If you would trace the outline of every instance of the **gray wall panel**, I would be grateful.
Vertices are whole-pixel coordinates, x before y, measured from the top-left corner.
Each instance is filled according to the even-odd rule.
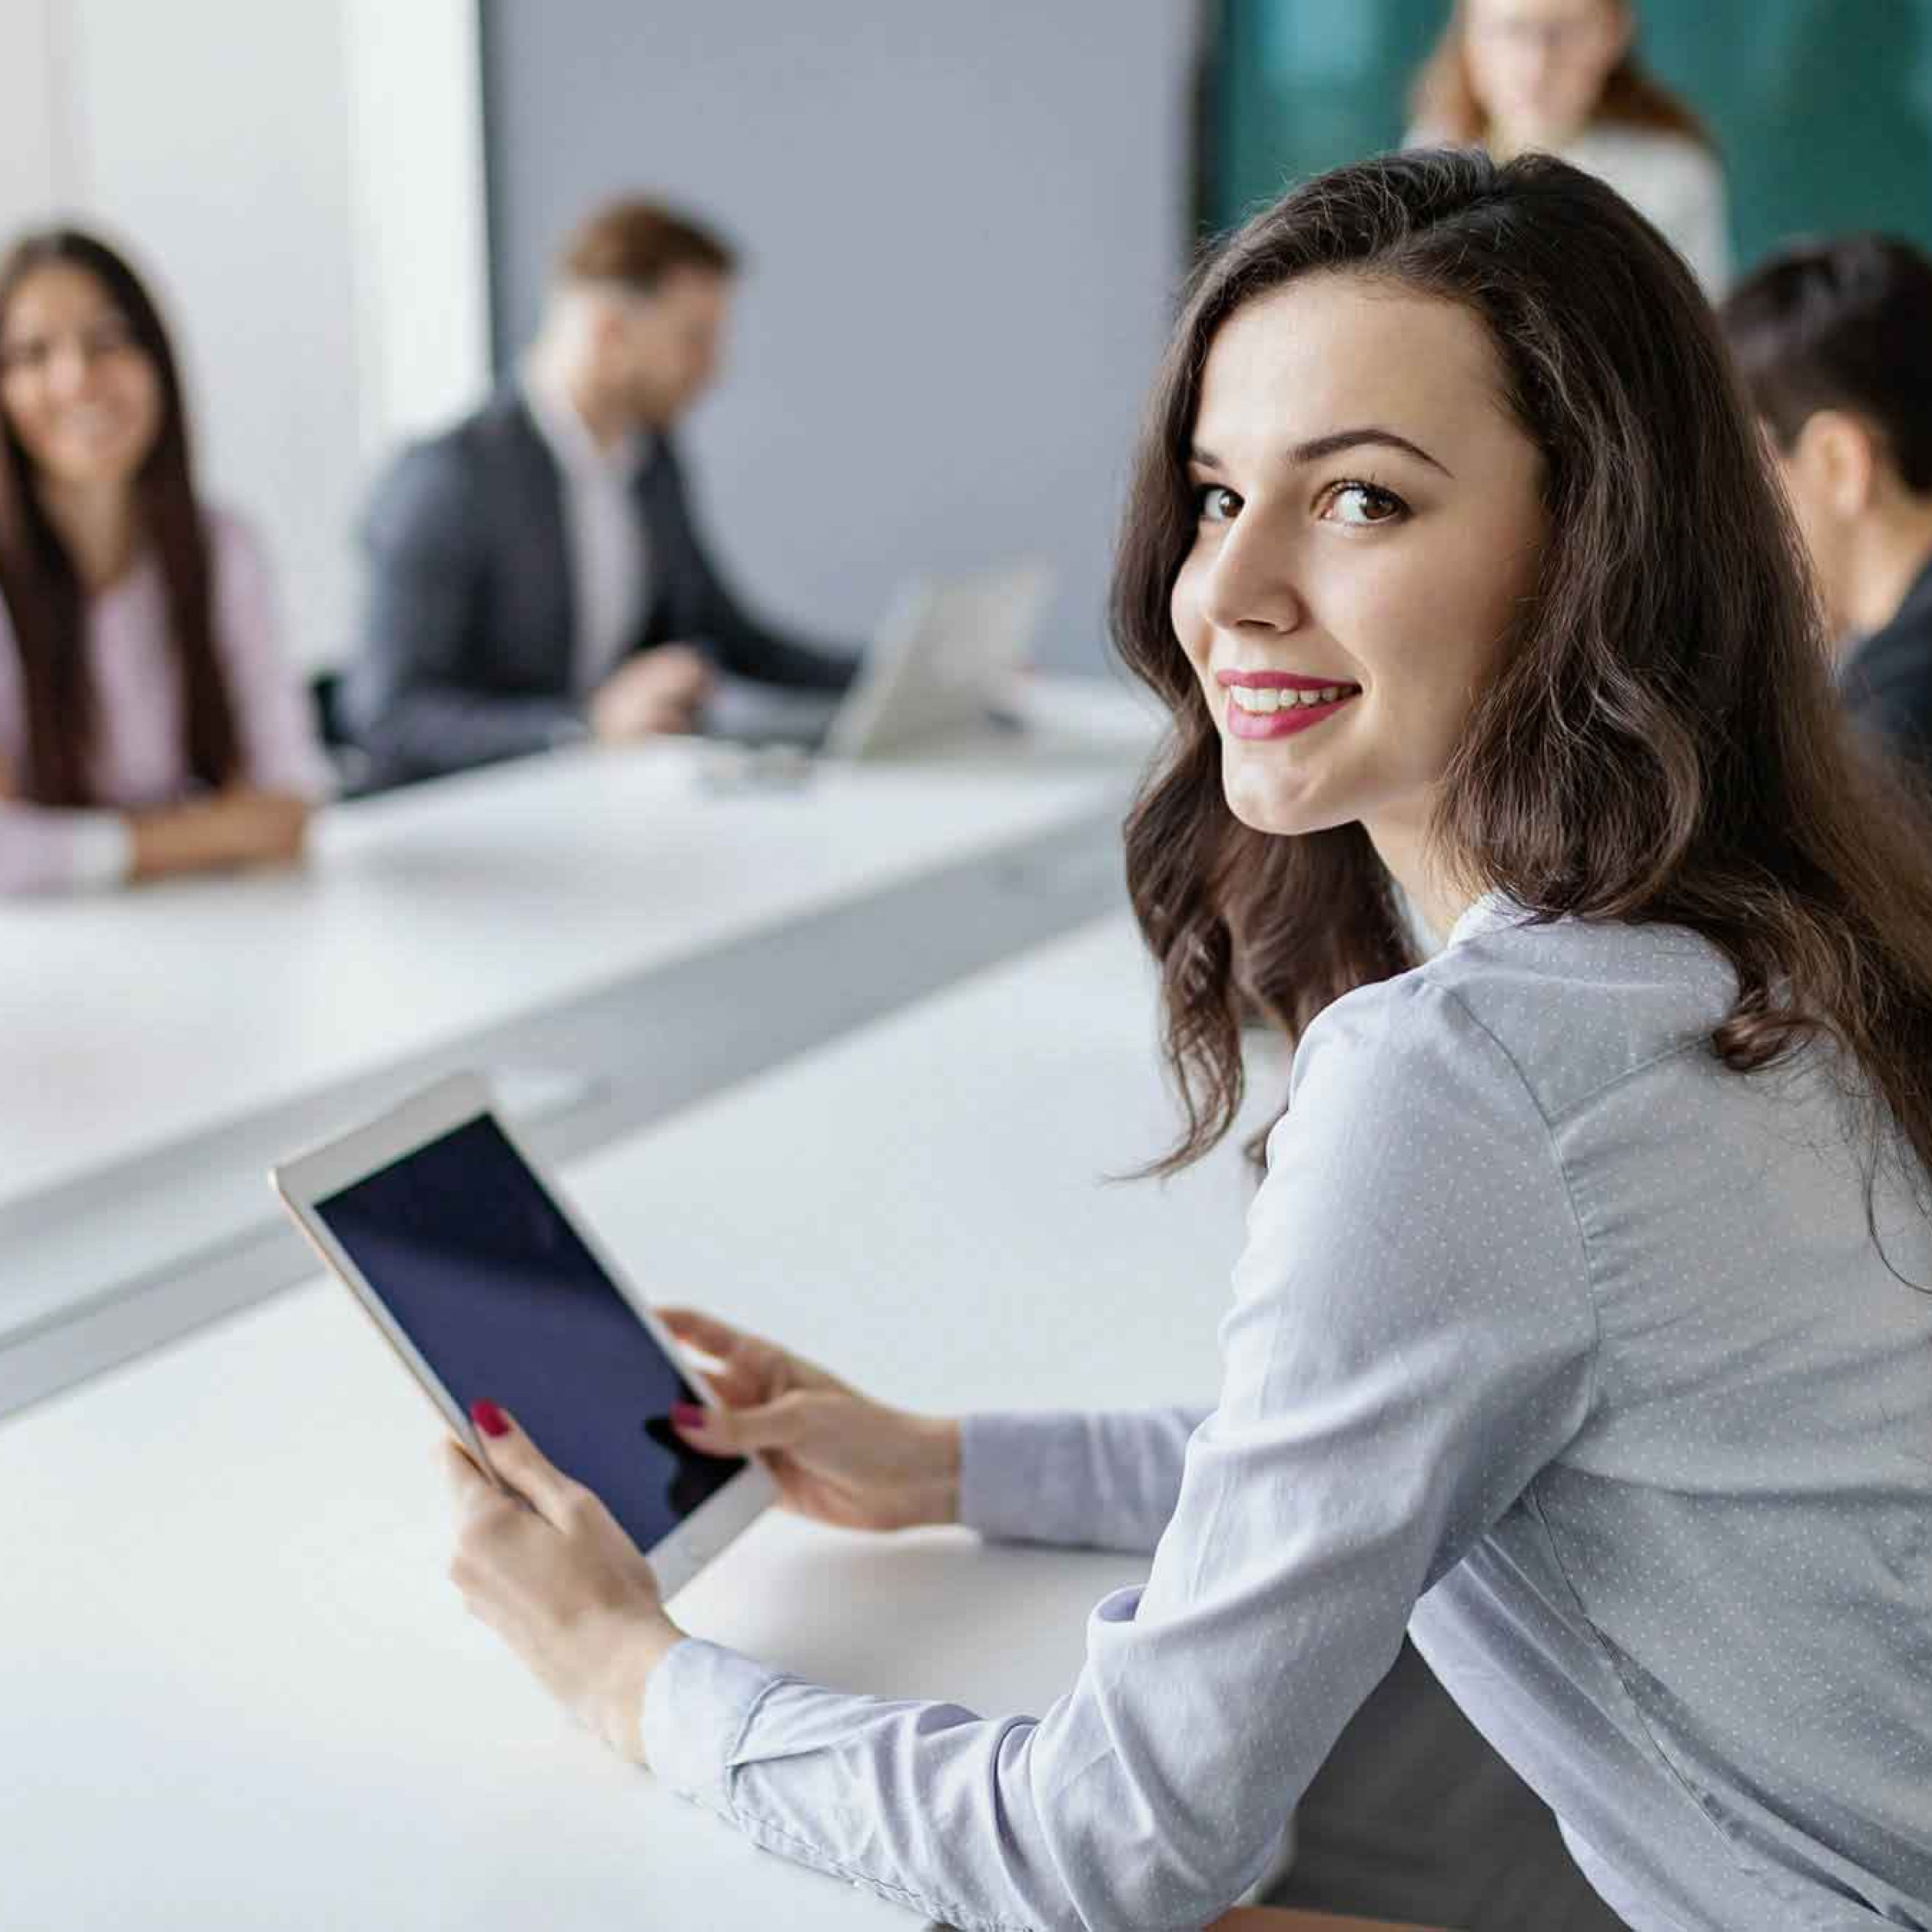
[[[547,262],[562,232],[590,200],[621,189],[650,189],[711,216],[749,255],[726,380],[687,432],[716,545],[753,601],[775,613],[857,639],[871,630],[900,576],[1033,553],[1056,564],[1061,582],[1040,654],[1058,668],[1100,667],[1105,574],[1129,444],[1187,250],[1188,111],[1196,9],[1186,0],[483,0],[494,304],[500,353],[514,353],[535,323]]]

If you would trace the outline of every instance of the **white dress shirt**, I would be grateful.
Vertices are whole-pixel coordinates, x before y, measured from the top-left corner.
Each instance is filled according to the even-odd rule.
[[[1149,1581],[1103,1599],[1088,1622],[1086,1666],[1046,1711],[1004,1715],[816,1688],[705,1641],[679,1643],[650,1679],[642,1719],[647,1757],[661,1778],[770,1848],[970,1932],[1196,1932],[1265,1870],[1283,1821],[1409,1628],[1443,1682],[1555,1812],[1585,1875],[1638,1932],[1932,1932],[1932,1232],[1894,1175],[1880,1174],[1874,1244],[1846,1071],[1821,1046],[1752,1076],[1721,1066],[1707,1042],[1736,993],[1726,960],[1687,931],[1568,920],[1537,927],[1495,898],[1468,913],[1427,965],[1336,1001],[1304,1034],[1221,1331],[1224,1385],[1213,1412],[976,1417],[964,1430],[960,1516],[986,1534],[1153,1550]]]
[[[604,682],[636,638],[646,618],[650,576],[647,539],[634,493],[636,481],[650,452],[650,438],[634,431],[608,449],[601,448],[568,397],[533,361],[523,370],[523,390],[534,422],[559,466],[563,484],[563,508],[571,572],[574,622],[572,687],[576,696],[585,700]]]

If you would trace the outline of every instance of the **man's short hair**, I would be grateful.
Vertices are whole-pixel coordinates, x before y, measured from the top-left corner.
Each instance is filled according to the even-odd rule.
[[[563,283],[613,284],[638,293],[653,292],[673,271],[688,266],[720,275],[732,275],[737,266],[736,253],[719,236],[694,220],[646,198],[625,198],[602,204],[587,217],[568,238],[557,259],[556,276]]]
[[[1876,233],[1792,246],[1776,254],[1735,289],[1721,308],[1721,318],[1751,400],[1781,448],[1790,449],[1808,419],[1820,409],[1842,411],[1863,417],[1882,440],[1903,483],[1914,494],[1932,493],[1932,258],[1908,241]]]

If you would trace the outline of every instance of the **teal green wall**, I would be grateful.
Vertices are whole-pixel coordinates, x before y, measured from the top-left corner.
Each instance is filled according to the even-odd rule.
[[[1685,97],[1714,130],[1732,181],[1733,239],[1740,268],[1792,235],[1872,226],[1906,233],[1932,249],[1932,0],[1649,0],[1641,8],[1641,47],[1653,72]],[[1449,12],[1448,0],[1216,0],[1220,28],[1208,87],[1202,218],[1209,229],[1223,229],[1293,180],[1399,142],[1408,82]]]

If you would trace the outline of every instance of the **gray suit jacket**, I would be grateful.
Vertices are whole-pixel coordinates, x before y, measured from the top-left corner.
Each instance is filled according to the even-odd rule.
[[[407,449],[376,487],[363,526],[369,576],[360,655],[345,675],[341,700],[344,724],[370,758],[374,783],[394,783],[546,749],[568,734],[581,718],[571,692],[574,605],[561,476],[519,393],[506,387],[481,410],[443,435]],[[855,660],[763,627],[737,605],[705,554],[691,514],[673,442],[662,436],[636,483],[637,513],[645,523],[652,573],[649,607],[633,652],[675,639],[700,645],[727,675],[792,688],[836,692],[851,681]]]
[[[1876,732],[1916,769],[1921,782],[1932,789],[1932,562],[1927,563],[1889,623],[1856,645],[1838,674],[1840,690],[1853,717]]]

